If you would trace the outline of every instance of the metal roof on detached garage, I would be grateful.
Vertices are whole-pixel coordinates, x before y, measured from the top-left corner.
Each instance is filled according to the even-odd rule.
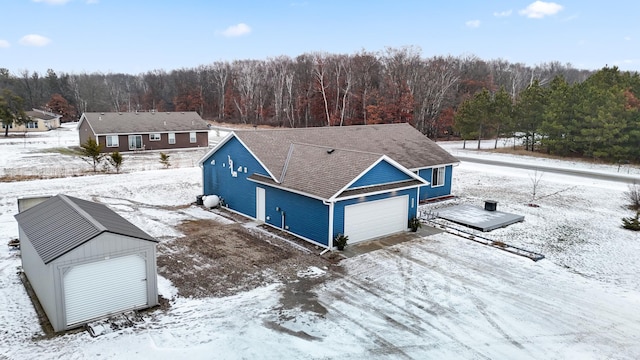
[[[158,241],[104,205],[97,203],[59,194],[14,216],[22,229],[45,264],[49,263],[102,233],[109,232],[149,241],[158,242]]]
[[[102,113],[96,112],[89,112],[82,115],[81,121],[87,121],[92,130],[96,135],[115,134],[127,134],[164,132],[208,131],[208,126],[207,122],[203,120],[197,112],[106,112]]]

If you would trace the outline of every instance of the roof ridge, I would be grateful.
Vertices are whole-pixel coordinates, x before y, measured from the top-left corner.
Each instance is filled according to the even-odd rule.
[[[408,125],[413,127],[410,123],[404,122],[400,122],[396,123],[389,123],[367,124],[342,125],[340,126],[316,126],[300,127],[288,128],[284,127],[262,128],[238,128],[233,131],[255,132],[253,131],[304,131],[308,130],[329,129],[340,129],[349,128],[351,129],[359,127],[381,127],[403,125]]]
[[[83,209],[68,196],[63,194],[58,194],[59,197],[68,205],[81,216],[91,223],[95,227],[97,231],[102,232],[109,230],[101,223],[91,215]],[[72,199],[78,199],[74,198]]]
[[[337,150],[350,152],[368,154],[381,156],[386,155],[383,153],[368,151],[353,149],[338,147],[337,147],[326,145],[315,144],[300,142],[293,141],[291,144],[295,144],[307,146],[323,148]]]

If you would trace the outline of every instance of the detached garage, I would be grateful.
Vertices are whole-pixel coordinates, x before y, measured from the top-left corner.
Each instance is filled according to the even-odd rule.
[[[158,305],[156,266],[156,240],[152,237],[114,212],[104,205],[64,195],[58,195],[15,215],[19,225],[22,264],[23,270],[55,331],[61,331],[73,328],[103,317]]]

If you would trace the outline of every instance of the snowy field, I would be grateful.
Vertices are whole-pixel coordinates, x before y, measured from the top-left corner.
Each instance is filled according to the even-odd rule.
[[[157,154],[126,156],[122,174],[73,175],[91,168],[74,156],[45,151],[55,147],[78,146],[77,133],[71,126],[60,130],[22,138],[0,138],[0,175],[69,175],[65,178],[0,183],[0,359],[453,359],[640,359],[640,262],[640,234],[621,229],[621,217],[632,215],[621,208],[627,184],[464,162],[454,170],[454,200],[430,205],[423,210],[436,212],[443,207],[463,203],[481,206],[486,199],[497,200],[499,210],[524,215],[526,221],[485,234],[493,239],[545,254],[546,259],[535,262],[444,233],[411,241],[342,261],[345,275],[318,285],[315,292],[326,313],[320,314],[299,309],[283,310],[279,303],[281,294],[277,283],[226,298],[193,299],[182,297],[167,279],[159,278],[160,295],[170,300],[170,309],[151,312],[137,326],[94,337],[83,331],[45,339],[32,306],[17,274],[20,267],[19,252],[3,245],[18,236],[16,199],[25,196],[65,194],[106,204],[144,230],[166,242],[180,235],[174,226],[187,219],[215,218],[214,214],[191,205],[174,212],[164,207],[190,204],[201,191],[201,174],[195,163],[206,150],[170,152],[175,161],[170,169],[162,169]],[[595,171],[612,171],[611,167],[553,160],[524,159],[506,155],[482,155],[461,149],[461,143],[440,143],[455,155],[508,157],[511,161],[542,161],[562,167],[587,167]],[[311,268],[298,276],[325,277],[327,269]],[[539,178],[535,199],[531,196],[534,178]],[[629,174],[640,174],[637,168],[628,168]]]

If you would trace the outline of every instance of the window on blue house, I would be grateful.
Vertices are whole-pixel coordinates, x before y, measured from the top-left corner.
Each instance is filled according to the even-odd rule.
[[[432,173],[431,186],[434,187],[442,186],[444,185],[445,173],[445,167],[437,167],[439,168],[434,168],[432,169]]]

